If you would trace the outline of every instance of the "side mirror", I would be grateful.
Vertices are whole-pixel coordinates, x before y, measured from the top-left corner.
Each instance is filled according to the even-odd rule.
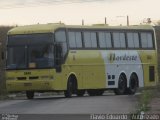
[[[62,48],[61,44],[55,44],[55,62],[56,70],[57,72],[61,72],[61,65],[63,60],[62,53]]]

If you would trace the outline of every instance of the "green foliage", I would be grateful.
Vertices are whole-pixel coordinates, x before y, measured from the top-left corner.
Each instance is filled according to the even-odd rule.
[[[150,106],[149,105],[152,99],[156,97],[160,97],[160,91],[159,93],[160,89],[160,84],[156,84],[158,85],[153,88],[144,88],[141,95],[139,96],[138,101],[139,102],[137,111],[135,112],[138,114],[140,114],[142,112],[146,112],[150,110]]]
[[[10,26],[0,26],[0,95],[0,99],[3,99],[7,97],[7,93],[5,87],[6,89],[5,85],[6,87],[5,82],[6,84],[5,79],[5,68],[4,70],[5,66],[5,62],[7,61],[1,59],[3,58],[1,56],[2,56],[2,52],[5,53],[6,45],[7,36],[7,32],[12,28],[14,27]]]
[[[138,109],[139,112],[144,111],[145,112],[149,110],[149,104],[151,100],[153,97],[153,90],[144,90],[142,93],[142,94],[139,99],[139,111]]]

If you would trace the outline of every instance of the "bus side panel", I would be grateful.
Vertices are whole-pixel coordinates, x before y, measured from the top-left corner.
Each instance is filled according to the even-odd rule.
[[[81,64],[84,64],[83,69],[84,76],[83,79],[83,84],[86,90],[87,89],[93,89],[106,88],[106,76],[104,62],[100,53],[99,50],[87,50],[85,51],[84,51],[82,56],[83,58],[83,63]]]
[[[143,70],[141,60],[139,55],[137,51],[133,50],[128,51],[124,50],[112,50],[108,51],[103,50],[101,53],[103,57],[105,65],[106,75],[107,73],[106,80],[106,87],[109,88],[117,88],[118,86],[118,81],[121,73],[125,74],[127,81],[127,87],[129,87],[129,83],[130,77],[132,73],[136,73],[140,81],[139,82],[139,86],[142,87],[144,86],[143,77]]]
[[[155,86],[158,78],[156,77],[158,77],[157,64],[156,51],[154,50],[145,50],[143,51],[139,51],[140,57],[141,55],[141,60],[143,65],[144,75],[144,86]]]
[[[98,50],[71,50],[69,53],[68,58],[66,62],[66,64],[69,68],[69,72],[71,73],[75,73],[75,74],[77,78],[78,85],[78,89],[92,89],[105,88],[106,81],[105,78],[105,73],[104,62],[101,56],[101,55]]]

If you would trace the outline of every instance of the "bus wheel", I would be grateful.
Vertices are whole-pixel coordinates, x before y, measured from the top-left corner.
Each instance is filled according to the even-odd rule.
[[[125,94],[125,92],[127,87],[127,83],[126,80],[127,82],[125,74],[121,74],[119,78],[118,84],[118,88],[114,90],[115,94],[117,95],[121,95]]]
[[[130,81],[128,90],[128,94],[132,95],[136,93],[138,86],[138,78],[136,74],[132,74],[130,78]]]
[[[70,98],[72,97],[73,85],[72,81],[71,80],[70,78],[67,85],[67,89],[64,93],[65,97]]]
[[[80,96],[78,97],[84,96],[85,92],[85,90],[77,90],[77,93],[76,91],[77,96]]]
[[[27,99],[33,99],[34,97],[34,91],[26,91],[26,95]]]

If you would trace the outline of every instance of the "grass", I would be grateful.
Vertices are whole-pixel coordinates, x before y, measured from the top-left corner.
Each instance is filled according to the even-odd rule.
[[[138,108],[137,113],[141,113],[142,111],[145,112],[149,111],[150,109],[149,104],[151,101],[154,95],[153,96],[153,91],[155,90],[152,89],[145,89],[141,92],[143,93],[139,96],[139,102],[138,106],[139,110]]]
[[[138,97],[138,104],[136,112],[130,116],[131,118],[129,119],[134,120],[140,120],[142,116],[141,115],[147,112],[151,109],[149,105],[151,101],[156,95],[155,93],[157,93],[158,89],[157,91],[157,87],[153,88],[143,88],[141,91],[140,89],[141,93]]]
[[[160,92],[159,94],[160,89],[160,85],[158,85],[153,88],[144,88],[142,91],[142,93],[139,97],[138,95],[138,100],[139,104],[138,102],[138,108],[136,112],[138,114],[140,114],[142,112],[146,112],[150,111],[150,106],[149,105],[152,99],[156,97],[160,97]]]

